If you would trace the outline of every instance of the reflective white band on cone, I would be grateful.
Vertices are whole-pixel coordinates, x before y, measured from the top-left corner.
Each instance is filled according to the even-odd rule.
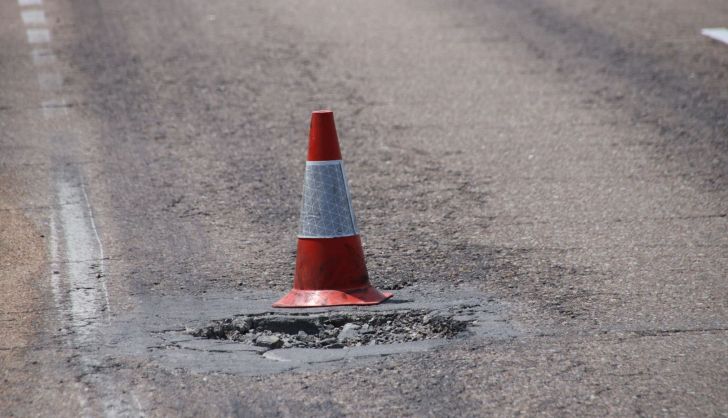
[[[328,161],[306,161],[303,195],[298,238],[333,238],[357,235],[358,231],[351,203],[351,197],[342,160],[332,160]]]

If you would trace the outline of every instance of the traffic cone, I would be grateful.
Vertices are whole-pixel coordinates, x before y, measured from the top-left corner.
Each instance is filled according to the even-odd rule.
[[[362,247],[351,204],[351,200],[341,155],[332,111],[322,110],[312,112],[308,154],[305,171],[304,188],[298,237],[297,254],[293,289],[272,306],[282,308],[377,304],[391,297],[391,293],[380,292],[370,284]]]

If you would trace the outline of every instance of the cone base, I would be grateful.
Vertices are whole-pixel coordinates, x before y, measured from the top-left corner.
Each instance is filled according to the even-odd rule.
[[[392,297],[393,293],[382,292],[371,286],[365,288],[345,290],[307,290],[293,289],[288,294],[272,305],[273,307],[282,308],[295,308],[354,305],[373,305],[378,304]]]

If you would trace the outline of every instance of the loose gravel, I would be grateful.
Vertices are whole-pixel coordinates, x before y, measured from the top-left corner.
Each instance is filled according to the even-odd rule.
[[[468,308],[452,311],[403,310],[391,311],[299,314],[291,315],[267,314],[242,316],[213,321],[204,327],[187,329],[188,333],[194,336],[211,339],[224,339],[272,349],[281,348],[322,348],[331,349],[367,345],[387,344],[441,338],[451,338],[466,330],[467,326],[477,321]]]

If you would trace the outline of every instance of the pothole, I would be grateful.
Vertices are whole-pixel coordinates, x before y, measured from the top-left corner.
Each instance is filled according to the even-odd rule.
[[[464,331],[478,320],[467,306],[451,310],[411,310],[354,312],[323,312],[307,314],[281,314],[269,313],[240,316],[213,321],[205,326],[186,330],[190,335],[204,338],[235,341],[245,344],[275,349],[280,348],[318,348],[333,349],[358,346],[400,343],[432,339],[452,338]]]

